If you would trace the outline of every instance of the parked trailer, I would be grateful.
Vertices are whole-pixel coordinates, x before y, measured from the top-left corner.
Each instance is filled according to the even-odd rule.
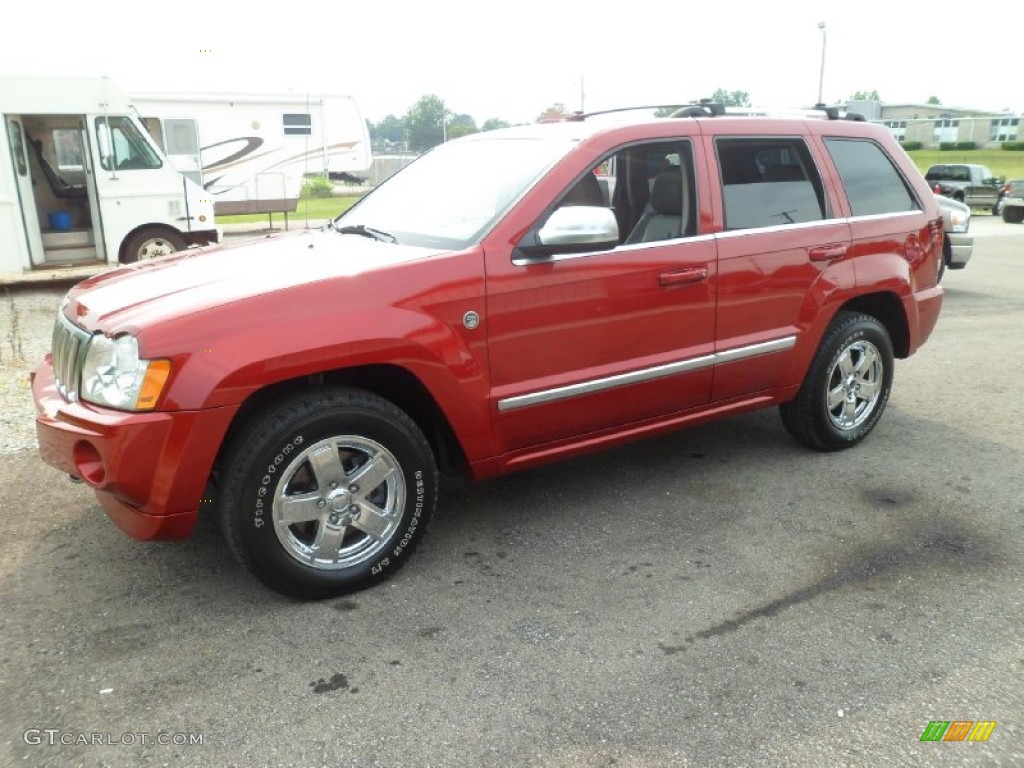
[[[340,95],[256,94],[137,94],[133,98],[143,122],[177,169],[184,175],[202,186],[213,196],[217,215],[295,210],[305,175],[323,175],[337,180],[358,178],[371,164],[370,140],[365,122],[353,98]]]
[[[211,196],[200,187],[177,173],[141,125],[128,98],[107,78],[0,76],[0,135],[7,148],[0,152],[0,273],[23,273],[60,266],[84,266],[132,262],[219,240]]]

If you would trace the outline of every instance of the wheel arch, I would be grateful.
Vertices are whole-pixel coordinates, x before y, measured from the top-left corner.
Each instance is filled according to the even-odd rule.
[[[185,234],[180,231],[171,225],[159,223],[145,223],[134,228],[125,234],[120,243],[118,251],[118,261],[120,264],[131,263],[125,261],[129,243],[138,235],[144,232],[151,232],[155,235],[168,235],[185,240]]]
[[[409,415],[426,437],[440,469],[447,474],[462,474],[466,472],[467,462],[463,447],[447,416],[433,395],[414,373],[401,366],[389,364],[370,364],[327,371],[280,381],[268,385],[249,395],[236,413],[225,435],[217,459],[217,463],[234,436],[253,414],[275,401],[304,389],[327,386],[345,386],[373,393],[389,401]]]
[[[898,296],[890,292],[878,292],[858,296],[850,299],[837,308],[837,313],[844,310],[862,312],[876,318],[886,329],[892,342],[894,354],[898,358],[906,358],[910,353],[910,330],[903,304]]]

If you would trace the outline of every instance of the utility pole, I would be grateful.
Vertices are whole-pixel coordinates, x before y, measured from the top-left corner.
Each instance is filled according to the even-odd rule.
[[[823,97],[823,83],[825,66],[826,36],[825,21],[820,21],[817,26],[821,30],[822,38],[822,44],[820,70],[818,98],[818,104],[824,104]]]

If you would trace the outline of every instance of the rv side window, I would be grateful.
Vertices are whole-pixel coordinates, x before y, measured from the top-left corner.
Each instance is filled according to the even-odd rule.
[[[103,169],[110,170],[156,169],[162,166],[161,159],[130,119],[123,117],[101,117],[96,119],[96,129],[100,152],[100,162]]]
[[[311,114],[283,114],[283,127],[285,135],[311,135]]]
[[[53,145],[58,169],[62,171],[83,171],[82,149],[79,129],[63,129],[59,128],[52,131]]]
[[[166,144],[165,150],[167,155],[181,155],[194,156],[199,154],[198,135],[196,121],[191,119],[167,119],[164,124],[164,132]]]
[[[8,124],[12,153],[15,159],[19,176],[27,176],[27,166],[25,153],[24,140],[20,123],[9,119]]]

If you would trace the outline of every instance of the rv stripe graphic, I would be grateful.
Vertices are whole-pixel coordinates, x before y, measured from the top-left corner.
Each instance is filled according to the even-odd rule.
[[[997,725],[997,721],[930,721],[921,736],[919,741],[987,741]]]

